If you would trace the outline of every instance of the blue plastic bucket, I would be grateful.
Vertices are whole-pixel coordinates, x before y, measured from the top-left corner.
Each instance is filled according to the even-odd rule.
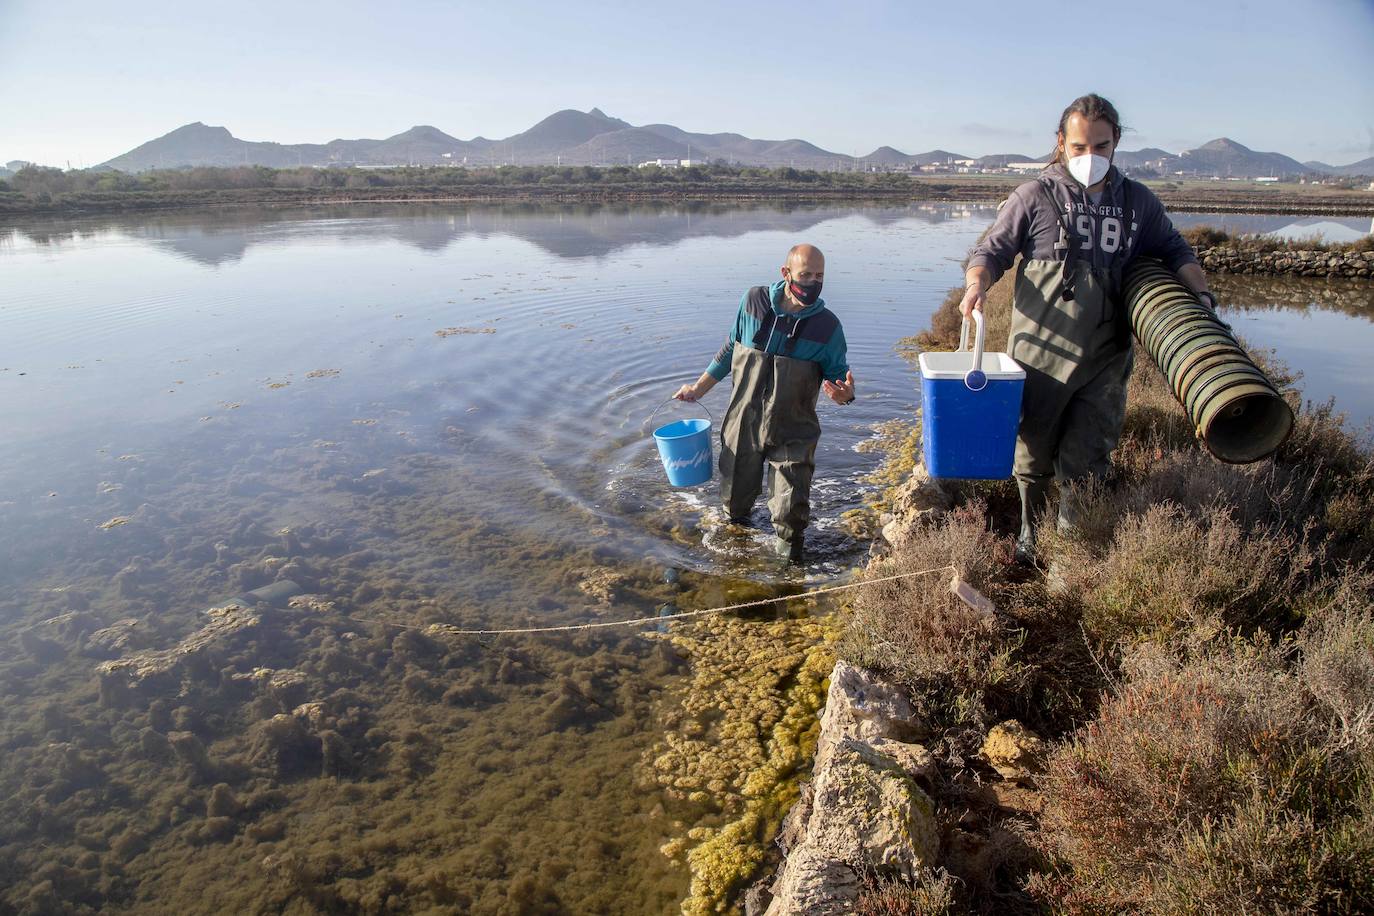
[[[693,486],[707,482],[712,476],[711,420],[703,419],[686,419],[676,421],[656,428],[653,433],[660,457],[671,485],[680,487]]]
[[[922,431],[924,463],[929,474],[935,478],[1002,479],[1011,476],[1026,372],[1006,353],[983,353],[984,326],[982,312],[975,311],[977,330],[974,352],[967,353],[967,319],[962,330],[960,351],[953,353],[922,353],[919,359],[922,379]]]

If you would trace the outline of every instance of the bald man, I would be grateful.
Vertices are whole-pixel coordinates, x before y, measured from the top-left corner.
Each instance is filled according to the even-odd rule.
[[[826,263],[822,252],[811,244],[794,245],[780,270],[782,278],[770,286],[756,286],[744,293],[730,336],[696,383],[682,386],[673,397],[696,402],[728,374],[734,373],[734,387],[721,430],[722,499],[733,524],[748,525],[753,506],[762,491],[765,464],[770,472],[770,509],[778,552],[796,564],[804,558],[804,531],[810,519],[809,495],[814,469],[814,455],[821,430],[815,407],[821,390],[840,406],[854,401],[854,379],[847,363],[846,344],[840,322],[820,297]]]

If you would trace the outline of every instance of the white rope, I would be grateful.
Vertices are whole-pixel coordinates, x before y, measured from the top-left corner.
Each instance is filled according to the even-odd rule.
[[[530,634],[581,631],[594,629],[655,623],[668,620],[697,617],[804,598],[940,572],[946,570],[957,571],[956,566],[949,565],[815,589],[793,595],[786,595],[713,608],[620,620],[556,626],[492,629],[464,629],[445,624],[430,624],[423,627],[386,621],[374,621],[409,629],[422,629],[426,631],[452,635],[481,636]]]

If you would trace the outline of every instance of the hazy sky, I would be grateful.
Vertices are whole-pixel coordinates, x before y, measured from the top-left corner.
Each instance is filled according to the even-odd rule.
[[[885,143],[910,153],[939,147],[973,156],[1004,151],[1038,155],[1049,149],[1059,111],[1077,95],[1096,90],[1116,102],[1130,128],[1122,148],[1157,146],[1175,153],[1225,134],[1249,147],[1342,165],[1374,154],[1374,0],[1129,2],[985,0],[757,3],[698,0],[575,3],[532,0],[472,2],[265,2],[0,0],[0,163],[16,157],[55,165],[92,166],[190,121],[225,126],[238,138],[289,143],[390,135],[426,123],[461,138],[511,136],[558,109],[598,107],[633,124],[667,122],[692,131],[731,131],[768,139],[802,137],[832,151],[862,155]]]

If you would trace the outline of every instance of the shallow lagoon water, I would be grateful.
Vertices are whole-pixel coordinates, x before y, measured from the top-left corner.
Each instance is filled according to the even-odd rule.
[[[0,420],[0,559],[7,588],[0,598],[0,691],[4,704],[0,870],[6,907],[262,911],[365,910],[662,912],[687,892],[687,872],[658,850],[731,811],[690,797],[730,791],[652,770],[667,735],[714,746],[715,713],[684,716],[675,697],[694,659],[634,632],[606,630],[558,638],[455,641],[396,626],[508,627],[600,621],[731,603],[826,579],[861,561],[867,546],[846,533],[839,516],[860,505],[878,456],[856,450],[879,422],[914,415],[917,381],[892,344],[921,328],[960,275],[959,261],[993,215],[992,208],[935,205],[874,209],[366,207],[28,223],[0,230]],[[644,423],[678,384],[696,377],[726,334],[744,287],[771,280],[788,245],[815,241],[830,257],[825,297],[843,317],[861,400],[843,409],[823,400],[812,563],[788,574],[767,556],[765,537],[721,530],[711,487],[675,492],[665,483]],[[1368,419],[1374,405],[1354,344],[1369,337],[1368,284],[1218,282],[1239,331],[1305,372],[1309,393]],[[187,659],[170,676],[125,689],[96,673],[102,662],[181,644],[207,623],[206,607],[285,577],[314,597],[293,607],[260,607],[258,624]],[[807,656],[766,617],[707,632],[750,648],[731,663],[771,671],[750,701],[795,718],[788,692]],[[705,400],[719,420],[727,388]],[[1352,348],[1300,349],[1336,338]],[[674,403],[660,417],[692,415]]]
[[[5,566],[0,691],[7,705],[0,840],[9,907],[204,910],[427,909],[487,912],[664,912],[687,892],[687,871],[659,848],[738,813],[727,767],[683,759],[682,774],[653,769],[671,735],[716,748],[715,728],[735,731],[740,761],[767,759],[771,739],[704,704],[685,717],[673,693],[692,667],[684,651],[615,629],[544,639],[443,640],[392,625],[523,626],[599,621],[744,601],[828,576],[861,559],[866,546],[843,532],[838,516],[859,504],[876,456],[853,451],[875,422],[913,410],[916,381],[891,344],[924,324],[979,229],[972,210],[452,209],[422,207],[260,215],[193,215],[18,226],[3,234],[0,367],[5,428],[0,537]],[[829,298],[844,315],[862,398],[850,408],[824,407],[813,565],[786,575],[767,554],[765,537],[718,530],[710,487],[676,492],[667,486],[643,424],[678,384],[696,376],[726,335],[744,287],[772,279],[787,247],[808,237],[830,253]],[[256,624],[191,654],[166,675],[132,684],[98,674],[100,664],[194,643],[212,605],[284,577],[314,597],[294,607],[258,606]],[[742,694],[764,720],[793,721],[815,694],[793,695],[806,647],[774,636],[770,616],[730,623],[731,664],[767,674]],[[725,388],[705,402],[720,417]],[[721,685],[720,705],[742,702]],[[691,415],[671,404],[659,416]]]

